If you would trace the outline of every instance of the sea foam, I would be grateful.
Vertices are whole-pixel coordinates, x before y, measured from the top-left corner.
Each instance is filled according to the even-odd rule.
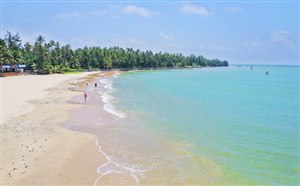
[[[149,170],[143,170],[126,166],[127,165],[122,165],[122,164],[115,161],[107,154],[103,151],[101,146],[99,145],[98,138],[96,138],[96,145],[101,153],[105,156],[107,160],[108,161],[101,165],[97,168],[97,172],[101,175],[94,181],[94,186],[96,186],[99,180],[102,179],[103,176],[108,175],[114,172],[127,172],[135,180],[138,185],[140,185],[140,181],[138,175],[147,171]]]
[[[101,97],[104,104],[103,107],[104,110],[108,112],[121,118],[125,118],[126,116],[126,114],[121,111],[117,111],[114,106],[113,107],[112,101],[114,98],[111,94],[113,90],[112,85],[112,80],[108,79],[102,79],[101,78],[100,83],[104,84],[105,91],[103,92]]]

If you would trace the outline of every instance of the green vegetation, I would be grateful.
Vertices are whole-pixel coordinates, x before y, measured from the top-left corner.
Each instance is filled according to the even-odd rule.
[[[83,72],[78,71],[74,71],[76,72],[64,72],[64,74],[79,74]]]
[[[96,47],[86,47],[73,50],[69,44],[61,46],[59,42],[52,41],[46,42],[43,36],[38,36],[34,44],[26,43],[22,46],[21,40],[19,34],[13,35],[8,31],[4,39],[0,39],[0,65],[20,64],[19,63],[25,64],[32,70],[42,74],[82,71],[82,69],[88,70],[109,69],[115,68],[128,69],[166,68],[180,68],[216,66],[228,66],[228,62],[215,59],[210,60],[200,56],[191,55],[189,56],[183,56],[182,54],[158,53],[154,53],[150,50],[145,51],[135,50],[128,48],[125,49],[117,47],[104,48]]]

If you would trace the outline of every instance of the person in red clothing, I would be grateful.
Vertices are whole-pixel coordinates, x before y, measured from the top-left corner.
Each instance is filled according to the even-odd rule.
[[[84,92],[84,99],[86,103],[87,98],[87,94],[88,93]]]

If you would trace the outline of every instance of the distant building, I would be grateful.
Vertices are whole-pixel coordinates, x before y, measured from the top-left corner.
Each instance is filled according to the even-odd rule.
[[[2,65],[1,67],[1,71],[4,72],[19,72],[23,73],[23,72],[26,67],[27,66],[23,64],[19,64],[17,65]]]
[[[24,71],[25,68],[26,70],[26,65],[22,64],[18,64],[16,70],[15,68],[16,72],[20,72],[23,73]]]
[[[11,66],[9,65],[2,65],[1,67],[1,71],[4,72],[11,72]]]

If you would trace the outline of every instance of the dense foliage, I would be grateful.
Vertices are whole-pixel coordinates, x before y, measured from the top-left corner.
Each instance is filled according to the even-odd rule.
[[[145,51],[135,50],[128,48],[125,49],[117,47],[106,48],[94,47],[86,47],[73,50],[69,44],[61,46],[59,42],[50,41],[46,42],[43,36],[38,36],[34,44],[26,43],[22,45],[19,34],[13,35],[8,31],[4,39],[0,39],[0,65],[7,64],[18,64],[20,63],[25,64],[30,68],[40,73],[59,73],[72,70],[80,70],[85,69],[89,70],[94,69],[101,69],[124,68],[132,69],[139,68],[169,68],[192,67],[221,66],[228,66],[228,62],[215,59],[210,60],[200,56],[191,55],[189,56],[183,56],[182,54],[158,53],[154,53],[150,50]]]

